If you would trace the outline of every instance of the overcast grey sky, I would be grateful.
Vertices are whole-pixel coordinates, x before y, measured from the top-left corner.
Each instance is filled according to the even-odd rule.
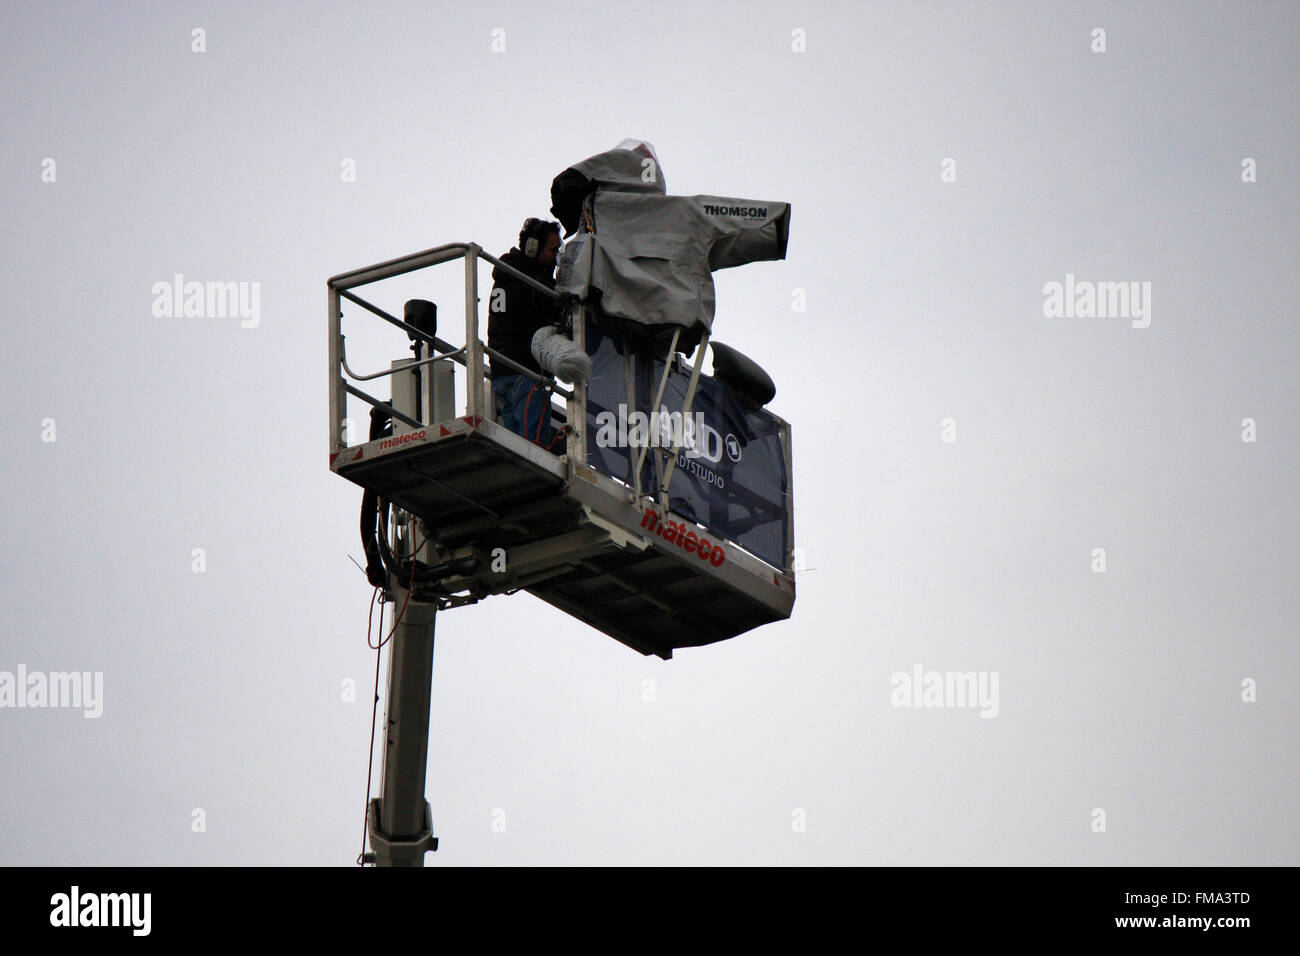
[[[791,202],[789,258],[718,273],[715,335],[761,362],[778,384],[772,410],[793,424],[796,541],[806,558],[792,619],[667,661],[644,657],[524,593],[438,615],[427,790],[441,847],[428,864],[1298,864],[1298,729],[1297,306],[1300,296],[1300,5],[1293,3],[39,4],[0,2],[3,374],[3,630],[0,671],[102,673],[101,716],[66,708],[0,707],[0,864],[351,864],[360,845],[374,658],[363,642],[370,588],[356,567],[359,488],[327,470],[326,278],[452,240],[505,252],[526,216],[547,214],[550,180],[566,166],[633,136],[655,144],[669,190]],[[258,284],[256,318],[156,316],[154,283],[184,279]],[[898,707],[899,677],[917,670],[998,675],[996,717],[966,707]],[[1051,283],[1137,283],[1145,315],[1048,315]],[[390,309],[416,293],[459,309],[459,271],[374,293]],[[405,340],[356,325],[348,358],[369,369],[401,355]]]

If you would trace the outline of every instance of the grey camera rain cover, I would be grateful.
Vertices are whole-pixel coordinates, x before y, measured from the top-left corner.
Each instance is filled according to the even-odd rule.
[[[652,146],[640,141],[625,141],[626,146],[600,153],[564,170],[552,183],[552,212],[573,236],[564,246],[557,274],[557,290],[585,297],[598,292],[600,312],[656,331],[675,326],[683,329],[682,345],[693,344],[702,332],[711,330],[715,307],[712,271],[754,261],[784,259],[787,245],[790,207],[787,203],[707,195],[667,196],[662,172]],[[582,203],[590,197],[591,231],[582,214]]]

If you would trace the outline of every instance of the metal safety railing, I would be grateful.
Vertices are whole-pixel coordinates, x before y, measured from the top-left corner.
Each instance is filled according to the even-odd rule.
[[[552,299],[564,299],[560,294],[486,252],[475,243],[452,243],[334,276],[328,280],[330,394],[330,451],[337,452],[347,448],[346,395],[350,394],[416,428],[430,423],[432,408],[421,408],[424,423],[413,419],[349,383],[344,377],[364,382],[449,360],[467,368],[466,415],[476,419],[488,417],[487,400],[480,383],[490,380],[484,369],[485,356],[543,385],[546,389],[563,397],[570,405],[566,419],[573,422],[575,395],[548,376],[540,375],[484,344],[479,333],[478,310],[478,261],[481,257]],[[351,291],[361,286],[463,258],[465,262],[465,345],[458,348],[392,315]],[[341,300],[351,302],[407,333],[426,357],[368,374],[359,374],[347,365],[345,338],[341,329]],[[431,390],[424,388],[421,393],[428,396]]]

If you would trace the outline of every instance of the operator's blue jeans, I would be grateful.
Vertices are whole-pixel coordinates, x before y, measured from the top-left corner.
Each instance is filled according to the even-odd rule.
[[[492,388],[498,412],[506,428],[548,449],[554,436],[550,418],[549,397],[536,382],[523,375],[514,374],[492,379]]]

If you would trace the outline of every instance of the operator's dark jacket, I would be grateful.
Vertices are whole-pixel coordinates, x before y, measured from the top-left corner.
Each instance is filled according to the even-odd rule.
[[[489,301],[488,345],[527,368],[540,374],[542,370],[531,354],[531,340],[538,328],[560,322],[561,314],[558,302],[537,291],[499,267],[493,267],[494,286]],[[555,280],[548,270],[526,256],[518,248],[514,248],[500,257],[503,262],[525,273],[544,285],[554,289]],[[519,373],[505,365],[490,359],[492,379]],[[499,290],[504,293],[503,311],[492,311],[501,296]]]

